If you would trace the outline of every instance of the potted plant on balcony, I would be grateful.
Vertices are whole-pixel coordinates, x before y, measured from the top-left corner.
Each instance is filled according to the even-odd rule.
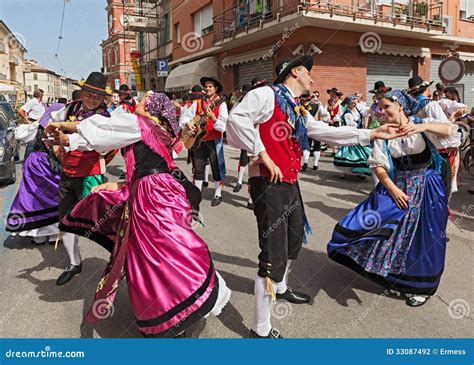
[[[395,17],[401,20],[402,21],[406,21],[408,13],[408,6],[403,4],[396,4],[395,7],[394,13]]]
[[[416,17],[420,17],[421,19],[426,20],[428,12],[428,5],[426,2],[422,2],[420,3],[416,3],[414,7],[414,12]]]

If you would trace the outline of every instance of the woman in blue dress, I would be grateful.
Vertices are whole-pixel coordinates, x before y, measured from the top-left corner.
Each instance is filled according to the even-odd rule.
[[[454,147],[459,144],[459,138],[453,124],[449,122],[438,122],[428,118],[423,120],[407,116],[416,114],[416,102],[398,89],[383,96],[379,103],[385,122],[399,124],[404,137],[400,137],[387,142],[380,140],[374,142],[369,164],[380,181],[369,197],[355,208],[337,224],[327,248],[330,258],[385,287],[387,294],[405,295],[407,305],[414,307],[423,305],[436,292],[444,269],[446,246],[446,230],[448,215],[448,195],[449,187],[442,177],[449,175],[445,169],[446,163],[438,154],[437,149],[441,148]]]

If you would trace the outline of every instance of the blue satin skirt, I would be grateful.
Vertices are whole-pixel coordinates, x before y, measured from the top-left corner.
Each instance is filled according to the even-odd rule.
[[[331,240],[327,246],[328,256],[333,260],[349,268],[386,288],[412,294],[431,295],[436,292],[444,269],[446,248],[446,230],[448,215],[448,196],[445,191],[440,175],[431,168],[411,171],[395,171],[395,184],[410,197],[408,210],[399,209],[384,186],[380,182],[369,197],[350,212],[336,225]]]

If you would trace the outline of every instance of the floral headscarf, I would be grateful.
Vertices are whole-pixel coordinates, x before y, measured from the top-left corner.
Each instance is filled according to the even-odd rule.
[[[414,98],[409,95],[405,92],[399,89],[394,90],[386,93],[385,92],[384,97],[392,101],[399,103],[402,107],[404,111],[407,116],[411,116],[416,115],[421,108],[420,103]]]
[[[146,95],[146,99],[145,104],[147,110],[153,117],[161,119],[165,119],[169,126],[172,130],[175,136],[179,135],[178,134],[178,125],[176,115],[176,110],[175,106],[171,100],[163,93],[154,91],[148,91]]]

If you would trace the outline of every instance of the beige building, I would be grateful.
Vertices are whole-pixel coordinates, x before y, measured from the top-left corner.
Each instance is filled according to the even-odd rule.
[[[25,65],[24,56],[27,51],[23,45],[19,35],[12,32],[2,20],[0,20],[0,85],[0,89],[11,93],[11,101],[15,101],[17,97],[22,100],[24,99],[24,95],[23,90],[25,85],[24,78]]]
[[[44,91],[43,101],[50,103],[55,102],[58,98],[63,97],[69,99],[71,98],[73,89],[74,90],[79,88],[73,84],[75,80],[56,74],[55,72],[44,67],[34,60],[27,60],[26,63],[28,72],[25,73],[25,84],[28,95],[32,95],[33,91],[39,88]]]

